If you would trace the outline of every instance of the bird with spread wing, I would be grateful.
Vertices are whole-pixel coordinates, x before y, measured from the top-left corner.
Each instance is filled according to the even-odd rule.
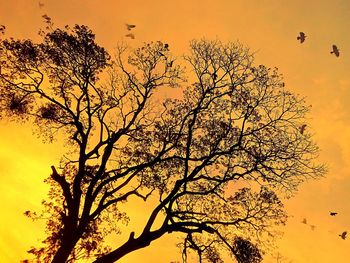
[[[128,37],[132,39],[135,39],[135,35],[131,33],[129,33],[124,36]]]
[[[340,234],[339,235],[344,241],[346,239],[347,231],[345,231]]]
[[[332,45],[332,51],[329,53],[336,55],[334,56],[339,57],[340,54],[339,51],[338,47],[336,45]]]
[[[306,37],[305,33],[304,32],[300,32],[299,35],[298,37],[297,35],[297,40],[301,41],[299,42],[302,43],[305,41]]]
[[[133,24],[129,24],[127,23],[125,24],[128,31],[130,31],[137,26]]]

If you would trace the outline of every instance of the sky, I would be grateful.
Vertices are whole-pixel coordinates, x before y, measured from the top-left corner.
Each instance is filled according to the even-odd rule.
[[[318,160],[327,164],[329,170],[326,177],[304,183],[294,197],[284,202],[290,218],[283,230],[284,234],[277,242],[278,251],[273,252],[274,256],[266,256],[264,263],[284,262],[309,263],[347,262],[350,255],[350,239],[343,240],[337,235],[350,229],[350,167],[350,1],[330,0],[291,1],[283,0],[184,0],[169,1],[165,0],[103,0],[41,0],[42,6],[35,0],[0,0],[0,24],[6,25],[6,37],[39,39],[37,33],[44,25],[41,15],[46,14],[52,18],[56,26],[83,24],[89,26],[96,35],[97,42],[113,53],[113,49],[119,41],[126,41],[135,48],[144,42],[161,40],[168,43],[174,55],[180,55],[187,51],[189,40],[204,38],[226,41],[239,41],[256,53],[255,58],[256,63],[278,68],[283,75],[288,89],[305,97],[308,104],[313,106],[308,116],[310,124],[308,128],[321,150]],[[24,211],[39,208],[47,190],[43,180],[50,174],[50,166],[56,163],[65,151],[59,141],[52,144],[44,144],[33,132],[30,124],[22,124],[1,120],[0,128],[0,262],[17,262],[26,257],[26,251],[44,235],[44,224],[32,222],[23,215]],[[157,254],[157,262],[168,262],[180,259],[175,243],[177,237],[166,237],[153,243],[150,247],[133,253],[122,259],[121,263],[144,262],[154,262]],[[136,24],[134,40],[125,38],[126,31],[125,23]],[[330,53],[333,43],[340,47],[340,56],[336,57]],[[307,35],[306,41],[301,45],[296,38],[301,30]],[[330,217],[329,211],[338,211],[338,216]],[[305,217],[308,224],[301,223]],[[139,211],[132,211],[138,216]]]

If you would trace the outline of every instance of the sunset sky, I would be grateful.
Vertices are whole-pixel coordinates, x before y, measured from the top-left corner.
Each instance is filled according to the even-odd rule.
[[[6,37],[39,39],[37,32],[44,26],[42,17],[44,13],[52,18],[56,26],[83,24],[89,26],[96,35],[97,42],[111,53],[118,42],[127,41],[133,48],[145,42],[161,40],[168,43],[172,52],[179,56],[186,52],[190,40],[199,38],[218,39],[224,41],[239,41],[256,53],[256,63],[278,68],[284,76],[287,89],[306,97],[307,104],[312,104],[312,110],[308,116],[311,127],[307,127],[321,150],[319,160],[327,164],[329,171],[325,178],[309,181],[301,186],[296,195],[285,203],[290,218],[282,236],[277,242],[277,249],[272,256],[267,256],[263,263],[311,263],[350,262],[350,237],[343,241],[338,235],[344,231],[350,231],[350,26],[350,1],[346,0],[215,0],[148,0],[41,0],[42,6],[35,0],[0,0],[0,24],[6,26]],[[44,236],[44,224],[31,221],[23,215],[24,211],[39,209],[48,188],[42,181],[50,174],[50,165],[57,164],[64,151],[61,143],[45,144],[34,134],[30,124],[18,124],[2,120],[0,126],[0,262],[17,262],[26,257],[26,251]],[[182,259],[175,245],[176,236],[155,241],[149,248],[137,251],[122,259],[121,263],[146,262],[168,262]],[[125,38],[126,31],[125,23],[137,24],[134,30],[135,40]],[[334,43],[340,48],[340,58],[329,53]],[[306,41],[301,45],[296,38],[301,30],[307,35]],[[330,217],[329,211],[338,211],[338,216]],[[280,262],[275,258],[278,251],[281,256]],[[300,223],[306,217],[308,225]],[[141,212],[131,211],[136,215]]]

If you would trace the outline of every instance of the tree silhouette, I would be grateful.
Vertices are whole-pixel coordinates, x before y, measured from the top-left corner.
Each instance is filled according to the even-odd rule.
[[[69,158],[64,156],[59,166],[52,166],[52,173],[46,181],[51,187],[48,198],[43,201],[44,209],[42,214],[26,211],[26,215],[34,219],[47,218],[46,230],[47,234],[42,246],[28,251],[40,262],[72,262],[82,258],[89,258],[95,262],[114,262],[129,253],[147,246],[153,241],[174,232],[183,237],[181,248],[184,262],[191,251],[197,254],[200,262],[223,262],[222,253],[228,253],[239,262],[261,262],[263,252],[258,248],[274,230],[274,226],[285,223],[286,215],[277,193],[293,192],[300,183],[306,179],[321,176],[325,167],[313,163],[318,150],[307,131],[301,134],[299,129],[309,108],[302,99],[286,90],[281,76],[276,69],[270,69],[262,65],[255,66],[252,54],[239,43],[223,43],[219,41],[196,40],[191,42],[189,55],[174,59],[167,46],[160,42],[152,42],[134,50],[119,44],[114,58],[95,42],[95,36],[88,27],[76,25],[72,28],[54,29],[50,19],[46,32],[41,32],[43,39],[39,44],[29,40],[1,39],[0,103],[1,117],[32,122],[45,140],[60,140],[69,147]],[[104,238],[111,233],[118,233],[121,226],[131,220],[123,206],[131,197],[143,200],[145,206],[153,207],[140,233],[131,232],[125,243],[105,245]],[[165,99],[161,104],[159,96],[167,86],[177,88],[179,97]],[[238,187],[245,182],[252,187]]]

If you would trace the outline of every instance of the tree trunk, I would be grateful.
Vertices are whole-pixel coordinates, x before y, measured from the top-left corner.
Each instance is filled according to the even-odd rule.
[[[76,244],[81,237],[81,235],[76,235],[77,231],[70,231],[66,230],[65,233],[62,238],[60,246],[56,252],[51,263],[63,263],[67,262],[68,259],[74,249],[76,245]]]
[[[57,251],[51,263],[63,263],[67,262],[68,259],[74,248],[76,242],[72,242],[70,239],[70,241],[62,242],[62,244]]]

